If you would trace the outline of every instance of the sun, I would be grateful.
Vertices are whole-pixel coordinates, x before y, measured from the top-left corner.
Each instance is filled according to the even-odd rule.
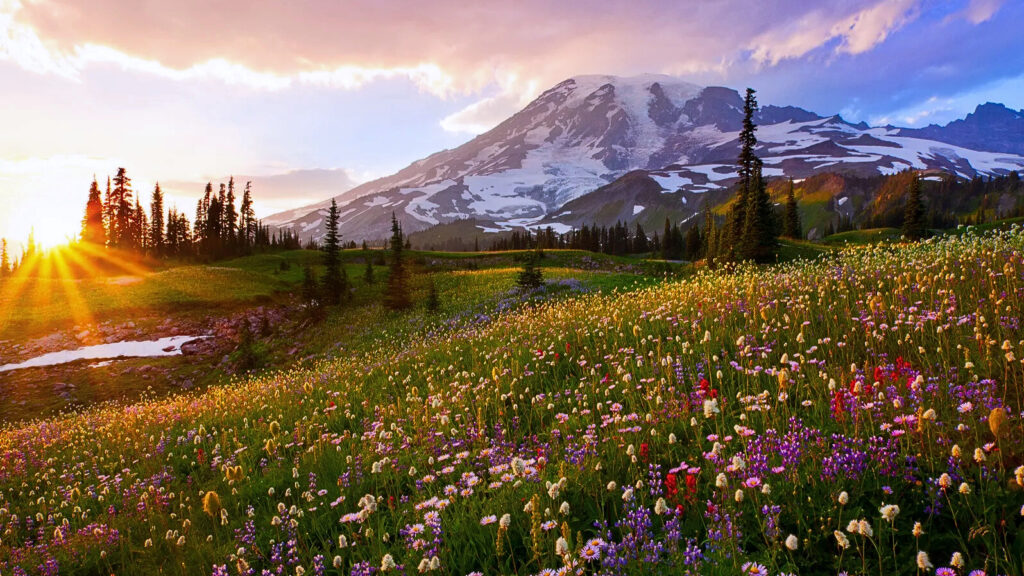
[[[66,245],[76,240],[76,237],[55,226],[41,226],[33,229],[34,239],[40,248],[46,250],[55,248]]]

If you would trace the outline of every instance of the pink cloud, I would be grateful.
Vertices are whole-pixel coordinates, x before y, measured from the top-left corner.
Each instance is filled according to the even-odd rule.
[[[802,8],[781,0],[753,3],[730,0],[715,2],[604,2],[528,0],[513,2],[465,2],[461,0],[362,2],[264,0],[141,2],[130,0],[37,0],[20,2],[15,21],[35,31],[43,45],[56,54],[71,55],[88,46],[107,46],[130,56],[182,71],[212,61],[236,63],[255,71],[282,76],[304,73],[327,79],[334,70],[395,69],[423,70],[424,65],[435,65],[441,74],[427,82],[452,82],[455,90],[472,91],[494,81],[495,70],[531,71],[558,79],[580,72],[611,72],[641,62],[660,68],[714,68],[724,55],[737,52],[737,42],[767,28],[767,38],[782,44],[794,30],[790,22],[802,21],[823,32],[805,35],[786,53],[810,50],[838,34],[846,38],[851,51],[864,50],[899,22],[884,5],[908,3],[827,1]],[[833,30],[848,24],[850,31]]]
[[[970,0],[967,6],[959,15],[973,24],[980,24],[988,20],[999,10],[1002,5],[1004,0]]]
[[[93,62],[109,63],[174,79],[213,78],[258,89],[281,89],[300,84],[352,89],[379,78],[405,76],[426,91],[441,96],[483,93],[480,101],[444,120],[446,129],[477,132],[509,114],[544,89],[570,76],[585,73],[629,74],[644,71],[724,78],[735,66],[751,63],[774,65],[783,60],[801,57],[838,39],[834,51],[859,54],[869,50],[914,17],[918,0],[826,0],[810,3],[732,0],[676,2],[669,0],[618,0],[596,3],[583,0],[498,2],[451,0],[338,1],[334,0],[251,0],[144,2],[129,0],[0,0],[0,41],[3,37],[5,5],[9,20],[7,35],[21,38],[8,44],[32,49],[22,66],[69,74]],[[0,60],[6,51],[0,42]]]

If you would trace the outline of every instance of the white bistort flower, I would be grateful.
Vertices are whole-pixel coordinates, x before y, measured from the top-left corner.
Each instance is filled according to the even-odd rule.
[[[899,513],[900,509],[898,505],[886,504],[883,503],[882,507],[880,508],[880,512],[883,518],[888,522],[893,523],[896,517]]]
[[[917,567],[921,570],[929,570],[934,567],[929,558],[928,554],[922,550],[917,553],[916,559]]]

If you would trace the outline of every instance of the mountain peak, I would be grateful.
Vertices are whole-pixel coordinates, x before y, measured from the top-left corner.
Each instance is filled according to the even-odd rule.
[[[978,105],[973,113],[969,114],[967,118],[973,118],[980,121],[1001,121],[1009,119],[1016,119],[1021,117],[1022,113],[1007,107],[1003,103],[986,102],[986,103]]]
[[[637,100],[644,102],[650,98],[652,87],[656,85],[666,97],[672,101],[676,106],[680,106],[701,91],[702,87],[685,81],[677,77],[663,74],[642,74],[633,76],[599,75],[579,75],[566,79],[544,94],[541,98],[554,93],[567,95],[564,104],[568,106],[576,106],[594,94],[601,95],[600,91],[607,86],[612,87],[610,92],[621,98],[630,100],[637,104]]]
[[[395,212],[408,233],[468,218],[485,223],[490,231],[538,225],[556,213],[564,226],[586,214],[566,205],[601,188],[607,201],[622,187],[604,188],[634,170],[648,171],[652,180],[637,207],[621,205],[615,215],[633,219],[643,212],[642,207],[671,203],[677,216],[688,217],[704,202],[704,194],[725,194],[732,181],[743,114],[743,98],[737,90],[720,86],[702,87],[662,73],[633,76],[584,75],[567,78],[492,129],[454,149],[442,151],[413,163],[393,175],[360,185],[339,198],[341,228],[347,239],[379,239]],[[995,174],[1024,165],[1024,160],[971,151],[1001,152],[1024,145],[1024,122],[991,120],[1013,114],[1000,105],[984,104],[971,116],[947,127],[898,133],[847,122],[837,115],[827,118],[794,106],[762,106],[756,119],[765,175],[805,177],[826,170],[865,174],[886,174],[909,167],[946,169],[969,178],[978,173]],[[323,237],[323,218],[315,204],[273,220],[307,238]],[[625,180],[630,183],[640,178],[635,174]]]

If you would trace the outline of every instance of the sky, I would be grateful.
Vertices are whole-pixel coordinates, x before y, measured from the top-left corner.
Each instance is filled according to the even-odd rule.
[[[171,203],[190,215],[206,181],[252,180],[259,217],[324,199],[361,182],[393,172],[431,153],[460,145],[514,113],[547,88],[574,75],[667,73],[698,84],[757,88],[761,104],[794,105],[825,115],[841,113],[846,120],[906,126],[945,124],[989,100],[1024,109],[1024,50],[1020,49],[1019,23],[1024,21],[1024,0],[605,0],[518,0],[514,2],[447,0],[175,0],[0,0],[0,235],[19,245],[33,229],[41,243],[52,245],[77,232],[92,177],[102,182],[123,165],[145,200],[158,180]]]

